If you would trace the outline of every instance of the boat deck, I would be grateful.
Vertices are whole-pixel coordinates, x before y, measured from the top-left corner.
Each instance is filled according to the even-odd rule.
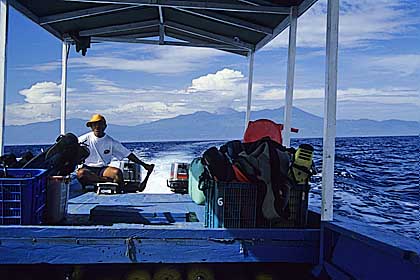
[[[391,232],[386,232],[338,215],[334,222],[319,223],[319,214],[314,211],[308,211],[310,228],[299,229],[285,228],[262,228],[242,229],[206,228],[203,223],[204,207],[194,204],[188,195],[172,194],[144,194],[98,195],[92,192],[84,193],[78,185],[73,185],[69,202],[69,212],[66,220],[59,225],[25,226],[0,226],[0,271],[9,271],[12,267],[16,273],[25,270],[34,271],[35,267],[40,267],[39,276],[51,270],[50,266],[45,267],[38,264],[52,264],[56,267],[79,265],[88,265],[92,271],[106,271],[101,264],[112,265],[116,270],[125,271],[135,268],[131,264],[135,263],[152,270],[159,264],[172,264],[182,269],[191,264],[206,264],[216,269],[219,274],[228,271],[247,273],[244,267],[257,271],[272,267],[276,275],[280,275],[287,269],[291,270],[291,276],[300,271],[309,276],[312,267],[316,266],[315,275],[326,273],[336,279],[417,279],[420,272],[420,246],[417,240],[412,240]]]
[[[139,193],[111,195],[98,195],[93,192],[83,193],[78,185],[72,184],[67,219],[60,225],[26,226],[0,226],[0,264],[31,264],[38,263],[61,264],[118,263],[187,263],[191,262],[214,263],[257,262],[277,262],[318,264],[320,229],[214,229],[204,227],[204,206],[195,205],[188,195],[172,194],[143,194]]]

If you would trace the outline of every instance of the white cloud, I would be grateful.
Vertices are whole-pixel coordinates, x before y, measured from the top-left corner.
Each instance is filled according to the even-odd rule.
[[[25,101],[29,103],[54,103],[60,101],[60,94],[61,86],[53,82],[38,82],[30,87],[29,89],[25,89],[18,91],[21,95],[25,96]]]
[[[219,71],[214,74],[208,74],[192,80],[191,86],[186,91],[190,93],[208,91],[214,92],[218,94],[231,96],[236,94],[239,90],[243,91],[243,85],[245,81],[244,76],[241,72],[226,68]]]
[[[31,103],[25,103],[21,104],[16,103],[12,104],[8,104],[6,107],[6,125],[22,125],[30,123],[50,121],[57,119],[60,115],[60,107],[58,103],[37,103],[39,104]]]
[[[88,75],[78,80],[88,85],[84,93],[80,91],[69,96],[69,117],[76,116],[79,118],[87,118],[94,112],[99,112],[106,115],[109,122],[114,123],[128,125],[138,124],[175,116],[184,113],[192,113],[193,109],[189,108],[190,103],[181,101],[185,94],[185,90],[158,88],[153,87],[149,88],[128,88],[121,86],[117,83],[101,78],[92,75]]]
[[[202,61],[210,61],[220,56],[226,55],[228,53],[219,50],[204,48],[194,48],[170,46],[161,46],[153,48],[147,47],[126,47],[124,52],[118,51],[117,44],[108,44],[115,47],[114,51],[107,48],[93,48],[85,58],[78,55],[75,57],[69,58],[68,67],[72,69],[95,70],[105,70],[132,71],[155,74],[175,74],[191,72],[204,68],[209,65]],[[37,65],[30,67],[21,67],[21,69],[31,69],[37,71],[49,71],[61,69],[61,63],[57,62],[48,62],[48,63]]]
[[[110,56],[104,54],[87,57],[81,57],[73,58],[71,62],[81,67],[88,67],[92,69],[99,70],[104,69],[109,70],[132,71],[136,71],[155,74],[176,74],[195,71],[195,70],[203,68],[207,66],[203,61],[212,59],[225,54],[223,52],[211,49],[205,49],[178,47],[163,47],[154,49],[149,53],[146,52],[146,57],[127,57],[127,55],[110,57]]]
[[[395,119],[411,121],[419,121],[419,106],[416,104],[402,102],[397,104],[382,103],[382,99],[377,99],[375,100],[338,100],[337,107],[337,119],[370,119],[379,121],[384,120]],[[324,113],[324,98],[316,98],[312,99],[296,99],[293,104],[299,108],[311,113],[322,117]]]
[[[117,83],[106,79],[95,77],[97,76],[91,75],[85,75],[84,77],[79,79],[79,81],[83,82],[88,84],[91,89],[91,94],[100,94],[110,96],[108,95],[115,94],[125,94],[130,93],[130,94],[146,92],[144,90],[138,89],[133,89],[120,87]]]
[[[384,104],[392,104],[407,103],[420,104],[419,95],[419,91],[407,88],[349,88],[345,89],[338,89],[337,96],[337,101],[346,101],[350,100],[362,102],[377,102],[379,101]],[[305,99],[305,100],[318,99],[323,99],[325,95],[325,92],[324,88],[305,89],[298,88],[294,90],[294,94],[293,96],[294,100]],[[272,88],[270,89],[261,91],[256,93],[255,100],[284,100],[285,89],[278,88]]]
[[[25,96],[24,103],[17,103],[7,104],[6,109],[6,120],[8,125],[18,125],[36,122],[50,121],[56,119],[60,116],[61,86],[62,85],[51,82],[43,81],[45,82],[38,82],[34,84],[29,88],[20,90],[19,94]],[[66,92],[70,93],[75,90],[69,87]]]
[[[166,117],[168,113],[177,113],[172,110],[172,106],[163,102],[155,101],[157,102],[144,102],[135,102],[127,104],[121,104],[116,107],[108,109],[104,112],[115,114],[140,114],[144,113],[149,114],[150,118],[148,120],[153,119],[160,115],[166,115]]]
[[[80,80],[89,86],[82,90],[71,90],[68,97],[68,118],[87,118],[94,112],[99,112],[105,114],[110,123],[132,125],[173,117],[182,114],[188,114],[201,110],[213,112],[222,107],[230,107],[244,112],[247,98],[247,80],[244,74],[237,70],[225,68],[214,73],[207,74],[192,80],[190,84],[186,89],[144,88],[128,88],[122,87],[117,83],[91,75],[87,76]],[[413,117],[415,109],[420,106],[417,89],[408,88],[350,88],[338,90],[339,118],[355,118],[370,117],[374,119],[387,119],[391,116],[398,119],[409,119]],[[59,117],[59,85],[51,82],[36,83],[29,89],[24,89],[27,97],[24,104],[14,104],[8,105],[8,124],[21,124],[42,121],[48,121]],[[277,108],[284,105],[284,85],[279,85],[255,83],[253,87],[252,110]],[[294,88],[294,105],[313,113],[321,115],[323,111],[324,88]],[[348,108],[353,108],[353,113],[342,104],[350,104]],[[375,110],[368,111],[368,106],[375,106]],[[392,114],[388,113],[392,105],[395,109]],[[360,104],[360,110],[356,110],[355,104]],[[55,101],[50,104],[45,101]]]
[[[185,110],[184,103],[174,103],[162,101],[162,102],[157,101],[153,102],[147,101],[140,102],[135,102],[127,104],[121,104],[105,109],[101,112],[106,115],[109,120],[115,120],[116,123],[123,124],[132,125],[159,120],[165,118],[173,117],[183,113],[192,113],[194,110]]]
[[[389,40],[397,36],[403,36],[412,30],[414,24],[418,24],[418,20],[414,17],[410,16],[413,11],[412,6],[405,1],[377,0],[378,1],[366,0],[340,0],[339,39],[340,47],[355,47],[364,46],[373,41]],[[326,13],[326,0],[316,2],[314,6],[298,19],[298,23],[297,46],[314,48],[325,47]],[[282,47],[287,47],[288,41],[288,32],[284,32],[270,43],[266,48],[267,49]]]
[[[420,72],[420,54],[401,54],[399,55],[389,55],[381,57],[375,57],[370,59],[366,61],[367,65],[374,70],[386,72],[390,73],[394,73],[396,72],[402,76],[406,76],[414,74]]]
[[[54,71],[58,69],[61,69],[62,64],[61,61],[58,61],[54,62],[50,62],[38,65],[36,65],[30,68],[28,67],[21,68],[24,70],[28,70],[32,69],[33,70],[42,72],[45,71]]]
[[[88,86],[83,90],[74,90],[68,93],[68,118],[87,118],[94,112],[100,112],[107,115],[108,121],[119,124],[136,124],[153,121],[164,118],[174,117],[180,114],[188,114],[200,110],[213,111],[217,109],[217,104],[222,104],[226,107],[233,106],[234,100],[246,97],[247,81],[241,72],[230,69],[224,69],[192,80],[187,89],[143,88],[127,88],[109,80],[92,75],[87,75],[78,80]],[[19,113],[11,115],[9,119],[9,124],[19,124],[32,122],[31,118],[17,119],[20,114],[34,116],[34,121],[47,121],[59,117],[59,107],[52,106],[40,108],[40,112],[36,111],[36,106],[28,106],[34,102],[60,102],[60,86],[52,82],[35,83],[31,88],[20,91],[27,97],[24,104],[14,104],[9,106]]]
[[[273,88],[263,89],[260,91],[255,93],[255,99],[258,100],[284,100],[285,93],[285,89],[283,88],[279,88],[271,87]],[[324,89],[318,88],[320,89],[294,89],[293,99],[297,99],[320,98],[323,98],[324,94]]]

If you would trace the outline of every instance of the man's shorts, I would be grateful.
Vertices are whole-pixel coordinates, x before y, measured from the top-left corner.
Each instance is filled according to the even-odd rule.
[[[95,174],[98,176],[102,177],[103,175],[103,173],[107,167],[108,166],[98,167],[93,167],[85,165],[83,165],[82,168],[86,169]]]

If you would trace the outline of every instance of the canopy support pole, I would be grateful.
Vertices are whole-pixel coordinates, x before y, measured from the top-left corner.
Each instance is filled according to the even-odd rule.
[[[64,135],[66,132],[66,110],[67,88],[67,66],[69,50],[70,46],[69,43],[64,40],[62,44],[62,68],[61,89],[61,115],[60,130],[60,134]]]
[[[333,221],[333,203],[334,181],[335,138],[336,134],[336,114],[337,92],[337,75],[338,53],[338,39],[339,17],[339,0],[328,0],[327,17],[326,51],[325,103],[324,108],[324,122],[323,145],[322,181],[322,196],[321,217],[321,221]]]
[[[3,155],[4,153],[4,139],[5,117],[6,105],[5,101],[6,93],[7,69],[7,51],[8,15],[9,5],[7,0],[0,0],[0,108],[1,106],[0,113],[0,154]]]
[[[298,7],[294,5],[291,9],[289,19],[290,23],[289,34],[288,59],[287,76],[284,113],[284,129],[282,133],[283,142],[282,144],[286,147],[290,147],[291,122],[293,101],[294,80],[295,72],[296,45],[297,32]]]
[[[245,125],[245,130],[247,129],[249,121],[250,121],[251,103],[252,91],[253,77],[253,73],[254,55],[254,51],[250,51],[248,56],[249,60],[248,82],[248,88],[247,107]]]

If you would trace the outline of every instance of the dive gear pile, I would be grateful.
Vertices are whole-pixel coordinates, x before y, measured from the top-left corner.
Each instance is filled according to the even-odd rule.
[[[298,192],[300,197],[306,197],[307,203],[307,194],[309,190],[309,178],[313,173],[312,169],[313,155],[313,147],[307,144],[300,145],[296,151],[293,149],[287,149],[283,146],[267,137],[265,137],[257,141],[249,143],[242,143],[239,141],[230,141],[223,145],[219,149],[212,147],[204,152],[202,158],[193,160],[196,162],[200,159],[204,171],[200,177],[200,181],[199,186],[213,186],[218,184],[206,184],[202,182],[212,180],[218,182],[245,182],[257,185],[257,226],[267,225],[267,220],[271,226],[280,220],[287,220],[294,215],[295,209],[290,209],[291,205],[294,207],[300,207],[290,201],[291,193],[293,193],[293,201],[296,196],[294,192]]]
[[[257,185],[257,226],[269,226],[276,225],[278,221],[288,221],[292,218],[305,216],[307,209],[310,176],[315,175],[313,162],[314,148],[308,144],[302,144],[297,149],[284,147],[281,143],[281,132],[284,127],[269,120],[264,120],[251,121],[245,134],[244,141],[235,140],[227,142],[219,148],[211,147],[203,153],[202,158],[194,159],[196,165],[200,161],[204,170],[200,177],[199,186],[208,186],[204,193],[209,195],[212,190],[208,190],[212,186],[216,186],[218,182],[239,182]],[[216,184],[204,183],[213,180]],[[302,220],[302,224],[306,222],[306,215]],[[299,207],[306,202],[306,208]],[[298,209],[306,209],[302,212]],[[294,128],[292,131],[297,132]]]
[[[47,175],[50,176],[66,176],[75,170],[76,166],[81,163],[89,156],[89,152],[88,148],[78,143],[78,139],[73,133],[68,133],[64,135],[60,135],[56,140],[56,143],[51,146],[47,149],[34,157],[31,152],[27,152],[21,155],[21,159],[17,162],[15,154],[7,154],[0,157],[0,163],[3,168],[3,177],[7,177],[7,168],[42,169],[46,169]]]

